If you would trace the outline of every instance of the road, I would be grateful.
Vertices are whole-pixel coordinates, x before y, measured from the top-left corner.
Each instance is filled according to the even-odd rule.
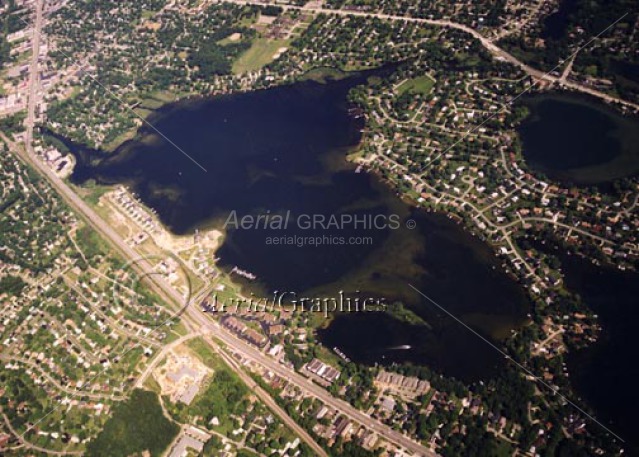
[[[109,242],[126,259],[136,261],[132,265],[146,281],[154,292],[169,303],[182,307],[185,303],[185,298],[156,275],[152,274],[154,270],[149,261],[143,258],[131,247],[86,203],[61,179],[45,164],[33,154],[33,130],[35,123],[35,111],[37,103],[38,60],[33,58],[32,63],[29,92],[30,96],[26,121],[27,130],[26,143],[26,152],[0,133],[0,137],[4,139],[11,150],[31,165],[48,180],[61,197],[77,212],[82,215],[87,224]],[[418,455],[433,456],[437,454],[407,437],[372,419],[347,403],[337,399],[321,387],[310,383],[304,377],[274,361],[263,353],[241,341],[228,332],[214,325],[209,317],[202,312],[197,305],[186,307],[185,324],[190,320],[210,328],[216,328],[214,335],[240,353],[250,354],[250,358],[286,379],[294,379],[296,384],[305,392],[314,396],[326,404],[340,411],[353,420],[368,427],[390,442],[400,445]],[[36,27],[41,27],[42,17],[42,0],[38,0],[36,7]],[[39,33],[34,33],[34,50],[39,47]],[[198,297],[190,300],[189,305],[198,304]]]
[[[561,328],[553,332],[533,349],[533,353],[540,354],[547,344],[551,342],[553,340],[558,336],[564,333],[566,331],[565,330]]]
[[[32,444],[24,439],[21,434],[14,429],[9,419],[4,412],[1,412],[3,418],[6,426],[9,431],[23,444],[25,448],[33,450],[42,453],[46,454],[62,456],[67,455],[81,455],[84,453],[80,451],[56,451],[40,447],[36,445]],[[0,453],[5,451],[5,449],[0,448]]]
[[[109,327],[114,331],[120,335],[134,340],[140,343],[143,343],[151,347],[158,347],[162,345],[159,341],[148,338],[142,334],[135,333],[123,327],[115,320],[103,312],[98,305],[89,299],[72,280],[65,276],[63,280],[67,286],[71,289],[90,307],[92,312],[103,320],[108,323]]]
[[[382,436],[385,440],[405,448],[416,455],[429,456],[436,456],[434,452],[405,435],[394,430],[381,423],[342,400],[334,397],[323,388],[291,369],[266,356],[256,348],[241,340],[234,335],[226,331],[216,323],[210,325],[208,316],[196,307],[192,307],[190,314],[209,329],[210,334],[244,357],[255,362],[296,386],[309,395],[318,399],[329,407],[338,411],[354,422],[361,424]]]
[[[561,74],[559,81],[563,84],[565,84],[569,76],[575,61],[577,54],[574,54],[569,60]]]
[[[147,365],[136,381],[135,386],[137,388],[142,388],[147,378],[170,351],[185,342],[196,337],[201,336],[197,333],[190,333],[186,335],[181,337],[167,345],[162,348],[160,352],[155,355],[153,360]]]
[[[563,81],[558,77],[553,76],[529,66],[495,44],[492,39],[484,36],[479,32],[471,27],[448,20],[419,18],[379,13],[334,9],[329,9],[318,7],[309,7],[278,4],[277,6],[287,9],[304,11],[322,14],[333,15],[377,18],[385,20],[418,23],[434,26],[451,28],[462,31],[473,36],[497,59],[508,62],[518,67],[530,76],[536,79],[542,79],[552,84],[556,83],[570,89],[586,93],[611,103],[616,103],[626,106],[635,110],[639,110],[639,105],[604,93],[592,88],[570,81]],[[264,5],[268,3],[252,0],[223,0],[229,3],[244,5]]]
[[[13,356],[0,354],[0,358],[4,363],[17,362],[28,366],[32,369],[37,371],[51,384],[60,391],[74,397],[85,397],[92,400],[99,401],[103,401],[107,399],[115,401],[123,400],[124,397],[117,395],[102,394],[85,391],[74,390],[60,384],[59,381],[54,378],[40,366],[31,360]]]
[[[32,146],[33,132],[38,101],[39,77],[38,59],[39,59],[41,35],[43,16],[43,0],[36,0],[34,7],[35,9],[34,31],[32,39],[32,56],[29,71],[28,94],[26,128],[26,144],[29,151]]]
[[[323,388],[313,383],[293,370],[271,359],[255,348],[242,341],[216,324],[196,306],[188,306],[185,317],[209,330],[210,334],[244,357],[252,360],[295,385],[308,394],[318,399],[328,406],[339,411],[350,419],[374,431],[386,440],[401,446],[418,455],[433,456],[437,454],[408,437],[382,424],[343,401],[334,397]],[[7,140],[10,147],[50,181],[53,186],[71,207],[84,216],[88,224],[106,239],[126,258],[130,260],[140,259],[138,253],[127,245],[115,231],[107,224],[59,178],[48,167],[33,156],[33,133],[39,94],[39,86],[38,63],[42,23],[42,0],[35,2],[35,30],[33,40],[33,53],[30,69],[28,93],[29,92],[25,142],[27,153]],[[386,14],[312,8],[307,10],[319,13],[373,17],[381,19],[421,23],[460,30],[473,36],[496,58],[506,61],[520,68],[529,75],[538,79],[542,78],[552,83],[560,83],[569,88],[587,93],[611,102],[620,103],[639,110],[639,105],[616,98],[570,81],[550,76],[523,63],[472,28],[451,21],[414,18]],[[154,290],[169,302],[180,305],[184,302],[184,298],[167,284],[153,275],[146,275]],[[136,269],[143,272],[153,272],[152,264],[141,258],[137,263]],[[279,408],[267,393],[262,399],[271,409]],[[249,4],[261,4],[255,1],[236,0],[232,3]],[[288,425],[300,434],[306,433],[294,423]],[[244,374],[246,383],[257,388],[250,378]],[[296,6],[285,6],[291,9],[304,9]],[[326,453],[313,448],[322,456]],[[309,445],[315,443],[311,438]]]
[[[479,209],[470,201],[460,196],[440,191],[431,186],[421,175],[416,177],[422,187],[434,194],[443,194],[444,197],[457,202],[464,208],[471,210],[475,215],[472,219],[482,219],[486,225],[492,227],[494,231],[500,231],[510,248],[513,254],[525,267],[530,274],[537,278],[538,281],[543,282],[541,278],[536,274],[533,268],[529,265],[518,251],[513,243],[509,233],[509,229],[518,225],[525,225],[526,223],[537,222],[548,224],[574,232],[593,239],[603,244],[631,249],[632,246],[625,244],[619,244],[607,238],[594,234],[575,226],[569,225],[547,217],[521,217],[514,221],[503,224],[493,222],[484,212],[487,208]],[[390,163],[390,169],[399,169],[403,173],[407,173],[406,167],[400,164],[395,160],[388,156],[377,156],[378,160]],[[507,171],[512,174],[506,165],[506,161],[502,154],[502,160]],[[409,181],[416,187],[418,183],[413,178]]]
[[[154,271],[149,262],[142,258],[115,233],[108,224],[107,224],[56,175],[44,164],[30,154],[26,153],[0,133],[0,138],[4,139],[12,151],[36,168],[41,174],[48,178],[52,185],[71,207],[84,216],[87,223],[111,243],[113,247],[129,260],[137,260],[134,267],[157,294],[168,302],[174,304],[181,308],[186,300],[180,294],[169,286],[163,280],[158,280],[157,275],[144,273]],[[188,319],[190,312],[183,316],[183,322],[188,325],[194,319]],[[312,449],[319,445],[312,440],[304,439]],[[289,415],[281,416],[284,423],[291,420]],[[147,377],[149,372],[148,367],[139,379]],[[198,309],[196,305],[187,307],[187,311]],[[197,297],[190,301],[189,306],[199,301]],[[153,363],[157,363],[161,360],[161,356],[156,356]],[[209,325],[210,321],[206,319],[205,323]],[[262,353],[263,358],[267,356]]]
[[[314,441],[314,439],[286,413],[268,393],[263,389],[248,375],[242,369],[235,360],[222,350],[217,352],[238,375],[241,379],[257,397],[261,399],[263,403],[283,419],[284,423],[295,433],[310,445],[315,455],[322,457],[329,457],[322,447]],[[204,338],[211,346],[216,344],[208,338]]]
[[[197,304],[199,298],[192,299],[187,308],[185,317],[210,330],[213,335],[235,350],[298,386],[305,392],[311,395],[355,421],[371,429],[387,440],[403,447],[418,455],[435,456],[434,452],[364,414],[347,403],[334,397],[323,388],[309,382],[305,377],[271,359],[263,353],[240,340],[230,333],[213,323],[209,316],[203,313]],[[4,137],[11,150],[28,162],[47,179],[71,207],[83,216],[87,223],[113,245],[113,247],[129,260],[139,259],[135,264],[135,268],[143,272],[152,272],[153,268],[147,260],[143,259],[128,245],[120,237],[108,224],[63,181],[50,169],[46,165],[31,154],[27,154],[11,141]],[[145,278],[159,295],[171,303],[181,306],[184,302],[184,297],[155,275],[146,273]]]
[[[215,324],[196,306],[188,306],[187,311],[188,319],[210,330],[211,334],[243,356],[250,359],[297,386],[305,392],[317,398],[328,406],[337,410],[352,420],[376,432],[386,440],[403,447],[416,454],[429,456],[436,454],[404,435],[380,423],[343,401],[334,397],[323,388],[313,383],[293,370],[271,359],[261,352]],[[28,154],[22,154],[40,173],[46,176],[56,189],[73,208],[84,216],[92,227],[115,246],[120,253],[130,260],[139,259],[137,252],[127,245],[113,229],[108,225],[60,179],[45,165],[33,157],[32,143],[38,97],[38,62],[42,22],[42,0],[36,1],[35,30],[33,44],[33,53],[30,71],[26,142]],[[287,5],[283,8],[311,11],[316,13],[372,17],[387,20],[422,23],[429,25],[457,29],[473,36],[497,59],[508,62],[520,68],[533,78],[545,80],[552,83],[560,83],[569,88],[590,94],[610,102],[620,103],[639,110],[639,105],[616,98],[570,81],[548,75],[522,62],[470,27],[447,20],[440,20],[417,18],[376,13],[315,8],[306,9],[301,7]],[[162,297],[175,304],[182,304],[185,299],[167,284],[150,274],[151,287]],[[142,259],[137,261],[137,268],[143,272],[152,272],[153,268],[148,261]],[[261,4],[261,2],[246,0],[235,0],[231,3],[248,4]]]

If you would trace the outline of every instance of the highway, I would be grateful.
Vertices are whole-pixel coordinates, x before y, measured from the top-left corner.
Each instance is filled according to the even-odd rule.
[[[459,30],[471,35],[479,41],[496,59],[508,62],[520,68],[528,75],[539,80],[544,80],[552,84],[556,83],[573,90],[583,92],[611,103],[617,103],[635,110],[639,110],[639,104],[615,97],[575,82],[564,80],[560,77],[556,77],[527,65],[494,43],[491,39],[484,36],[478,31],[466,25],[443,19],[430,19],[360,11],[334,9],[277,4],[281,8],[285,9],[297,10],[329,15],[364,17],[376,18],[385,20],[418,23],[434,26],[451,28]],[[245,5],[268,5],[267,2],[255,0],[223,0],[229,3]]]
[[[404,447],[417,455],[436,456],[434,452],[364,414],[347,403],[334,397],[322,387],[312,383],[306,378],[273,360],[263,353],[239,339],[213,322],[210,317],[201,311],[198,305],[198,297],[191,300],[184,316],[209,330],[211,335],[222,341],[238,353],[256,362],[298,386],[305,392],[317,398],[330,407],[334,408],[353,420],[371,429],[388,441]],[[154,271],[151,265],[122,240],[120,236],[86,203],[61,179],[43,163],[31,154],[27,154],[16,145],[4,137],[11,150],[21,157],[47,178],[58,192],[73,209],[82,214],[87,223],[107,240],[128,260],[137,260],[134,265],[151,284],[152,289],[169,302],[182,307],[185,299],[156,275],[143,273]]]
[[[149,261],[143,258],[132,248],[85,202],[45,164],[36,158],[33,151],[33,134],[39,97],[39,78],[38,63],[43,15],[43,0],[36,0],[35,5],[35,14],[32,55],[29,73],[29,79],[25,142],[26,152],[1,134],[11,149],[46,178],[67,203],[77,212],[126,259],[135,261],[134,268],[144,276],[151,289],[168,302],[181,308],[185,303],[185,298],[161,279],[152,274],[153,268]],[[200,296],[190,300],[183,319],[187,325],[195,323],[206,336],[205,340],[215,348],[216,344],[211,338],[219,340],[234,352],[260,365],[296,386],[308,395],[314,397],[357,423],[361,424],[380,435],[383,439],[400,446],[416,455],[435,456],[434,452],[403,434],[379,422],[342,400],[334,397],[323,388],[291,369],[275,361],[256,348],[241,340],[219,325],[198,306]],[[561,84],[565,87],[584,92],[606,100],[639,109],[639,105],[616,98],[562,78],[550,76],[523,63],[468,26],[445,20],[435,20],[362,12],[314,8],[307,11],[319,13],[373,17],[382,19],[421,23],[460,30],[473,36],[496,58],[516,65],[532,77]],[[290,427],[297,431],[319,455],[326,455],[303,430],[288,417],[284,412],[281,416]],[[267,394],[262,398],[264,392],[260,390],[259,395],[268,406],[280,415],[279,408]],[[242,378],[257,392],[258,388],[244,372]],[[231,3],[246,4],[264,4],[256,1],[235,0]],[[293,9],[304,9],[299,7],[284,6]],[[145,371],[143,378],[150,372],[150,368]],[[233,360],[225,357],[228,363],[232,364]],[[239,366],[233,368],[243,373]],[[588,234],[598,239],[603,238]]]
[[[148,261],[142,258],[115,233],[108,224],[103,221],[97,213],[82,200],[58,177],[41,161],[29,154],[25,154],[18,146],[11,142],[0,133],[0,137],[8,144],[11,150],[33,166],[50,181],[53,186],[69,205],[82,215],[88,224],[105,238],[118,251],[127,259],[137,261],[132,265],[150,287],[162,298],[168,303],[177,305],[178,309],[183,309],[185,298],[163,281],[158,279],[157,275],[151,274],[154,270]],[[190,300],[186,314],[181,317],[187,327],[192,328],[190,324],[194,320],[201,323],[200,319],[193,319],[192,311],[196,309],[199,297]],[[317,443],[306,434],[303,438],[311,448],[317,449]],[[291,421],[290,417],[279,408],[279,412],[283,412],[285,416],[280,416],[285,423]],[[153,365],[159,362],[161,357],[166,351],[162,351],[154,360]],[[150,372],[148,368],[139,379],[146,378]],[[209,320],[205,318],[205,323],[210,324]],[[262,353],[263,358],[268,357]]]
[[[39,83],[39,73],[38,62],[40,50],[41,33],[43,18],[43,0],[36,0],[34,6],[35,10],[34,29],[32,40],[32,54],[29,71],[28,94],[27,110],[26,129],[26,136],[25,143],[28,151],[32,152],[32,147],[33,131],[35,123],[35,116],[39,95],[38,91]]]
[[[328,406],[340,412],[353,421],[362,425],[376,432],[386,440],[405,448],[416,455],[429,456],[437,456],[434,452],[405,435],[394,430],[381,423],[342,400],[334,397],[323,388],[295,371],[266,356],[256,348],[241,340],[215,323],[211,324],[208,317],[196,306],[189,308],[189,315],[207,328],[211,335],[242,356],[261,365],[277,375],[298,387],[309,395],[315,397]]]
[[[226,362],[238,375],[241,379],[257,397],[261,399],[269,408],[282,418],[286,426],[308,443],[315,454],[320,457],[329,457],[322,447],[314,441],[314,439],[281,408],[273,398],[252,379],[249,375],[245,373],[235,360],[222,350],[217,351]],[[204,339],[211,345],[216,346],[215,342],[211,341],[208,337]]]
[[[38,59],[42,22],[42,0],[38,0],[35,5],[36,13],[33,47],[33,57],[30,70],[28,111],[26,121],[27,133],[25,139],[26,152],[16,144],[0,133],[0,137],[4,139],[11,150],[32,166],[49,181],[62,198],[77,212],[82,215],[87,224],[106,239],[126,259],[134,261],[132,265],[146,281],[153,291],[168,302],[182,308],[185,303],[185,298],[163,281],[153,274],[154,270],[149,261],[143,258],[131,247],[86,203],[61,179],[45,164],[33,154],[33,133],[38,97]],[[260,351],[235,337],[229,332],[220,327],[201,311],[198,305],[199,296],[190,300],[183,319],[190,328],[189,321],[194,322],[211,330],[211,334],[240,354],[251,359],[298,386],[306,393],[315,397],[327,405],[339,411],[351,419],[369,428],[379,434],[383,439],[406,448],[415,455],[436,456],[434,452],[391,428],[371,418],[344,401],[335,398],[323,388],[311,382],[297,373],[273,360]]]

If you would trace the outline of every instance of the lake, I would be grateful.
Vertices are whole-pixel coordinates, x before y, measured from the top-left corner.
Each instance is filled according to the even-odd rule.
[[[79,162],[72,179],[78,185],[93,180],[103,184],[125,183],[150,207],[155,209],[164,225],[177,234],[191,233],[197,228],[220,227],[233,211],[242,215],[352,215],[361,219],[396,216],[400,227],[375,228],[359,226],[304,229],[292,224],[289,228],[230,229],[218,253],[220,267],[229,273],[236,266],[258,277],[253,282],[234,276],[248,292],[270,295],[273,290],[294,292],[315,297],[335,297],[342,289],[348,296],[368,296],[403,302],[428,324],[418,324],[380,312],[338,315],[328,326],[323,326],[317,333],[328,348],[337,346],[356,362],[369,363],[409,362],[427,365],[452,376],[470,381],[488,378],[506,362],[496,351],[425,301],[409,287],[411,283],[487,337],[498,341],[523,322],[530,305],[525,291],[502,271],[490,248],[444,216],[419,211],[404,202],[384,183],[368,173],[358,173],[345,157],[360,143],[365,122],[351,113],[346,99],[350,88],[366,82],[370,72],[323,83],[310,81],[249,93],[180,102],[160,109],[150,121],[206,169],[207,173],[150,129],[142,129],[136,139],[121,146],[112,156],[70,145]],[[367,243],[313,246],[268,244],[267,237],[290,236],[366,237]],[[409,219],[415,221],[415,229],[407,227]]]
[[[554,12],[545,18],[542,23],[541,38],[553,40],[560,40],[565,36],[570,20],[570,16],[578,10],[579,6],[579,0],[561,0],[559,3],[559,8]]]
[[[575,392],[574,397],[580,401],[580,405],[586,404],[594,410],[596,419],[626,441],[624,448],[629,455],[639,455],[639,440],[635,431],[635,416],[639,403],[634,391],[639,369],[633,361],[639,359],[639,344],[636,338],[636,323],[639,318],[639,273],[621,270],[610,264],[595,264],[588,259],[570,252],[568,247],[562,247],[556,240],[548,242],[534,242],[533,246],[540,251],[557,257],[560,261],[566,289],[578,295],[584,304],[596,314],[602,330],[597,341],[580,350],[572,350],[566,357],[570,383]]]
[[[627,449],[630,455],[639,455],[639,442],[636,431],[636,413],[639,408],[639,401],[635,390],[639,372],[639,367],[636,362],[639,358],[639,345],[637,341],[636,323],[639,319],[639,275],[635,272],[624,272],[610,266],[597,267],[587,260],[576,256],[562,255],[561,258],[567,287],[579,294],[586,304],[598,313],[603,330],[600,338],[596,343],[585,349],[569,355],[568,364],[572,384],[576,390],[595,410],[598,418],[627,441]]]
[[[541,172],[551,178],[562,182],[585,186],[605,184],[617,179],[634,175],[639,172],[639,118],[624,116],[608,106],[589,97],[574,94],[558,93],[533,95],[525,98],[522,102],[530,111],[529,117],[519,126],[518,131],[522,140],[524,157],[533,169]]]

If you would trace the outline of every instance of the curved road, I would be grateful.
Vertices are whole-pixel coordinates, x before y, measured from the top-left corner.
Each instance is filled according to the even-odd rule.
[[[2,416],[4,420],[5,424],[10,432],[23,444],[25,448],[47,454],[60,456],[69,455],[81,455],[84,453],[80,451],[56,451],[45,448],[32,444],[24,439],[21,434],[14,429],[9,419],[3,411]],[[0,447],[0,453],[6,450]]]
[[[186,310],[188,316],[194,321],[210,330],[213,335],[224,342],[230,347],[298,386],[305,392],[311,395],[355,421],[369,428],[386,440],[406,448],[417,455],[436,456],[434,452],[406,436],[375,420],[343,401],[335,398],[323,388],[311,382],[294,371],[276,362],[261,352],[238,339],[212,322],[209,316],[205,315],[192,299]],[[26,153],[4,137],[10,148],[49,180],[54,187],[70,206],[83,215],[87,223],[113,245],[126,259],[139,259],[139,255],[128,245],[119,236],[110,226],[50,169],[31,154]],[[150,274],[145,277],[151,283],[151,287],[170,303],[180,306],[185,300],[180,294],[154,275]],[[141,259],[135,264],[140,271],[152,272],[153,268],[146,259]]]
[[[26,365],[39,372],[41,376],[42,376],[58,390],[74,397],[85,397],[94,400],[103,401],[106,399],[117,401],[123,400],[125,398],[117,395],[101,394],[79,390],[71,389],[62,385],[62,384],[38,365],[30,360],[17,357],[13,357],[5,355],[0,355],[0,360],[7,362],[17,362]]]
[[[564,81],[559,77],[555,77],[529,66],[498,46],[490,39],[484,36],[476,30],[466,25],[442,19],[429,19],[359,11],[306,7],[292,5],[276,4],[284,9],[291,9],[331,15],[369,17],[394,21],[410,22],[457,29],[473,36],[496,58],[510,63],[520,68],[531,77],[562,85],[567,88],[586,93],[611,103],[618,103],[639,111],[639,104],[615,97],[586,86],[570,81]],[[229,3],[245,5],[268,5],[268,3],[254,0],[223,0]]]

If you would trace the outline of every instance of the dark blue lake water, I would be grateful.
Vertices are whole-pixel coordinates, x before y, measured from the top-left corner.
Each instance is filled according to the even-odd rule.
[[[408,286],[413,284],[489,338],[501,338],[524,320],[529,303],[522,288],[500,270],[490,248],[445,217],[420,211],[401,201],[387,185],[368,173],[357,173],[345,155],[360,143],[364,121],[350,114],[346,96],[352,87],[366,82],[366,74],[324,84],[306,82],[257,92],[179,103],[162,108],[151,121],[167,136],[208,170],[203,171],[167,142],[151,132],[142,129],[139,138],[124,145],[112,156],[75,148],[79,164],[72,179],[78,184],[91,180],[106,184],[123,183],[130,185],[146,204],[157,210],[162,222],[177,234],[189,233],[198,227],[219,226],[233,210],[239,215],[284,214],[354,215],[368,217],[397,215],[401,222],[399,230],[362,228],[303,230],[294,226],[286,230],[230,230],[219,252],[220,266],[228,272],[236,266],[257,276],[257,281],[245,281],[243,287],[259,295],[275,290],[333,297],[342,289],[347,293],[386,298],[387,302],[402,301],[429,323],[431,327],[411,325],[383,313],[341,314],[319,335],[328,347],[339,346],[351,359],[365,363],[408,362],[429,365],[450,375],[470,380],[488,377],[504,363],[498,353],[455,322],[439,313]],[[307,246],[267,244],[266,237],[283,235],[296,236],[316,236],[371,237],[370,244]],[[416,220],[416,229],[405,228],[408,219]],[[411,349],[398,351],[393,347],[410,344]]]

